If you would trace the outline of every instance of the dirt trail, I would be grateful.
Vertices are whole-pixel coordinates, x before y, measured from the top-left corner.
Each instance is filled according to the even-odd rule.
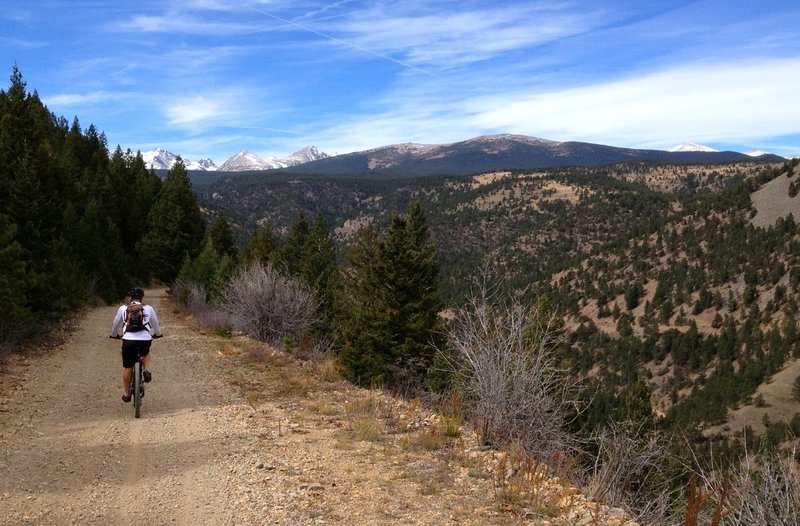
[[[635,526],[618,510],[599,511],[569,487],[549,478],[534,489],[514,487],[492,474],[493,452],[480,452],[472,435],[444,438],[439,417],[416,404],[395,400],[378,391],[360,389],[326,374],[319,364],[305,362],[242,337],[224,338],[201,334],[172,310],[161,291],[147,291],[145,298],[157,308],[165,338],[155,341],[152,348],[153,383],[147,384],[141,419],[135,419],[131,405],[120,402],[120,343],[107,337],[116,306],[89,309],[67,343],[55,351],[13,358],[0,371],[0,525],[334,525],[363,526],[379,524],[538,525],[594,524]]]
[[[141,419],[134,419],[132,405],[121,402],[121,372],[120,343],[107,337],[116,307],[90,309],[68,343],[56,352],[21,363],[3,378],[4,388],[0,395],[0,524],[230,524],[225,486],[228,474],[217,460],[236,438],[228,406],[244,403],[230,389],[211,379],[201,363],[194,360],[186,329],[173,321],[173,314],[161,301],[158,291],[148,291],[146,297],[158,310],[165,338],[155,341],[152,348],[154,381],[147,385]]]

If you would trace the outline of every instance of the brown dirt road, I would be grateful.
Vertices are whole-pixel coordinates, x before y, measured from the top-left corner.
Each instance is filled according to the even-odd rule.
[[[500,483],[469,432],[448,440],[437,434],[437,416],[418,405],[393,399],[378,391],[360,389],[325,375],[317,363],[305,362],[242,337],[224,338],[201,334],[177,314],[159,291],[147,292],[145,298],[156,307],[165,337],[153,343],[151,369],[155,378],[147,387],[140,418],[135,420],[132,406],[121,402],[119,341],[107,338],[116,306],[88,309],[66,343],[55,350],[13,357],[0,367],[0,525],[334,525],[363,526],[381,524],[452,525],[548,525],[597,524],[634,526],[617,510],[604,510],[602,517],[570,488],[553,479],[531,492]]]
[[[147,386],[140,419],[134,419],[132,405],[121,402],[119,341],[107,338],[116,307],[89,309],[67,343],[56,352],[21,360],[3,375],[0,406],[0,524],[227,524],[230,518],[225,485],[228,474],[217,460],[237,437],[224,406],[237,403],[234,393],[222,386],[214,386],[212,378],[193,357],[184,328],[177,324],[154,290],[146,297],[158,309],[165,337],[152,345],[154,381]]]

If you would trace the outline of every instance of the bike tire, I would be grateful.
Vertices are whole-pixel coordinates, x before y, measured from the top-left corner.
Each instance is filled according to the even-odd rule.
[[[140,418],[141,398],[141,383],[142,379],[141,368],[141,362],[136,362],[134,366],[134,381],[133,398],[135,414],[135,418]]]

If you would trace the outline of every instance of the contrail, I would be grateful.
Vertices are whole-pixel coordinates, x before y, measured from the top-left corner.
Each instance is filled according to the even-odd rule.
[[[424,74],[439,79],[443,78],[435,74],[413,65],[377,52],[367,48],[362,47],[339,38],[326,34],[304,25],[283,18],[265,11],[250,7],[254,11],[266,16],[270,17],[283,23],[295,27],[343,45],[352,49],[367,53],[380,58],[397,64],[404,67]]]

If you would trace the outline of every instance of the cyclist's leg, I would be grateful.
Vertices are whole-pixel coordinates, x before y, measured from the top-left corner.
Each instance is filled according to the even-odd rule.
[[[139,354],[144,369],[149,371],[150,357],[150,349],[151,341],[140,341]]]
[[[122,363],[123,367],[122,378],[123,395],[127,395],[129,392],[129,388],[133,372],[133,367],[136,362],[138,357],[136,345],[136,342],[131,340],[122,340]]]
[[[123,368],[122,377],[123,395],[128,395],[129,393],[130,384],[133,374],[133,368]]]

